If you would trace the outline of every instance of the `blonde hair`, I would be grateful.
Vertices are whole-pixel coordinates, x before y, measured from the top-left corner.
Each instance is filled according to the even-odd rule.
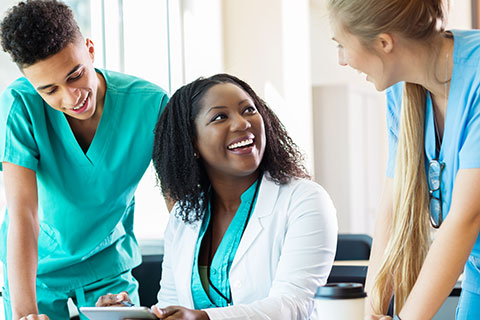
[[[426,89],[419,85],[405,82],[401,111],[393,194],[393,218],[388,243],[370,295],[375,313],[386,314],[390,297],[385,294],[394,290],[396,310],[400,310],[414,285],[429,249],[430,241],[430,226],[428,214],[428,192],[425,169],[424,136]],[[367,46],[381,33],[398,33],[408,39],[419,40],[426,42],[445,30],[449,0],[329,0],[328,5],[331,17],[340,21],[345,30],[358,37]]]

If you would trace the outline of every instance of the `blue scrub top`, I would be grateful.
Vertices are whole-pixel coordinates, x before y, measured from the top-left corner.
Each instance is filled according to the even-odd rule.
[[[63,289],[71,289],[132,268],[142,262],[133,232],[134,192],[151,159],[155,124],[168,99],[167,94],[158,86],[135,77],[103,70],[95,70],[106,79],[106,91],[103,113],[93,140],[86,154],[80,147],[68,123],[65,114],[50,107],[38,94],[26,78],[20,78],[10,85],[0,97],[0,160],[28,168],[36,172],[38,188],[38,212],[40,227],[38,246],[38,278],[48,286]],[[6,242],[9,218],[7,214],[0,232],[0,258],[6,263]]]
[[[255,192],[257,184],[261,182],[258,180],[241,195],[241,203],[224,236],[211,262],[210,273],[210,279],[213,284],[223,295],[231,300],[230,291],[229,272],[242,237],[244,227],[248,221],[246,221],[253,200],[252,213],[256,202]],[[210,286],[207,291],[204,288],[200,277],[198,260],[201,244],[210,223],[211,211],[210,202],[208,208],[204,217],[195,249],[191,283],[193,301],[195,310],[227,306],[227,301],[222,297]]]
[[[480,168],[480,41],[480,32],[475,30],[462,31],[458,30],[451,30],[454,37],[453,66],[442,144],[437,158],[446,165],[441,176],[442,210],[444,218],[448,215],[451,203],[454,184],[456,175],[459,169]],[[389,130],[389,157],[387,169],[387,175],[393,178],[394,172],[396,151],[398,139],[401,103],[404,83],[398,83],[387,90],[387,123]],[[429,93],[426,102],[425,125],[425,143],[426,165],[437,156],[435,144],[435,131],[432,100]],[[471,254],[480,258],[480,236],[476,242]],[[472,285],[478,287],[480,283],[480,271],[479,276],[472,280]],[[470,281],[464,281],[468,287]]]

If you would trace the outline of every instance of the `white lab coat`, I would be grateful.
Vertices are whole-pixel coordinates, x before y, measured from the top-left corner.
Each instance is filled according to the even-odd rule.
[[[211,319],[308,319],[314,308],[314,295],[318,287],[325,284],[333,263],[336,248],[337,234],[336,211],[328,194],[320,185],[306,179],[293,179],[289,184],[277,185],[265,173],[260,187],[256,205],[237,250],[229,275],[233,302],[233,306],[205,310]],[[165,233],[165,245],[161,286],[158,296],[158,306],[178,305],[194,309],[191,289],[192,269],[195,247],[202,221],[187,225],[173,214],[178,207],[174,206]]]

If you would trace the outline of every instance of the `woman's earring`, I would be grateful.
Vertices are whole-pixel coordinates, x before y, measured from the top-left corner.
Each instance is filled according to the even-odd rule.
[[[199,159],[200,157],[198,153],[196,152],[193,153],[195,159]]]

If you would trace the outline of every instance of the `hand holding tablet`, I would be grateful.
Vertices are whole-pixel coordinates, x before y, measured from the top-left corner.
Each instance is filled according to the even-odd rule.
[[[91,320],[128,320],[141,319],[164,319],[172,316],[176,319],[185,319],[208,320],[209,318],[206,312],[202,310],[193,310],[180,306],[169,306],[162,308],[153,305],[151,309],[144,307],[135,307],[132,303],[127,292],[124,291],[118,294],[108,294],[100,297],[97,302],[95,307],[81,307],[80,310],[83,314]]]
[[[146,307],[120,307],[81,307],[80,310],[83,314],[91,320],[113,320],[136,319],[159,319]]]
[[[98,300],[95,307],[81,307],[79,311],[91,320],[113,320],[136,319],[158,319],[148,307],[135,307],[131,301],[128,292],[124,291],[117,294],[109,294],[101,296]]]

